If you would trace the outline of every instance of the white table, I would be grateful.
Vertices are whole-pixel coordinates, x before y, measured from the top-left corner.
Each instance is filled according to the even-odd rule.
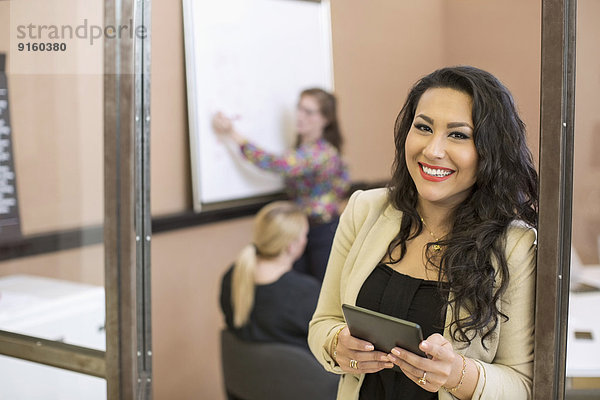
[[[571,293],[569,300],[569,312],[568,327],[566,373],[568,378],[575,377],[600,377],[600,292],[591,292]],[[593,339],[579,339],[575,338],[575,332],[590,332]]]
[[[594,286],[600,289],[600,265],[585,265],[577,270],[577,281],[583,283],[587,284],[591,286]]]
[[[4,330],[101,350],[105,350],[105,335],[104,326],[105,312],[103,287],[89,285],[41,277],[22,275],[14,275],[0,278],[0,329]],[[84,400],[106,400],[106,383],[104,379],[5,356],[0,356],[0,399],[23,400]]]

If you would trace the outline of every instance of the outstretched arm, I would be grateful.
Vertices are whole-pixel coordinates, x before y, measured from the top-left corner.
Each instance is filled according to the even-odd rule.
[[[304,174],[322,164],[325,164],[328,160],[328,154],[322,152],[290,151],[283,155],[275,155],[255,145],[237,131],[233,124],[233,119],[226,116],[222,112],[218,112],[213,118],[213,127],[215,132],[236,142],[239,146],[243,156],[249,161],[259,168],[289,176],[298,176]]]

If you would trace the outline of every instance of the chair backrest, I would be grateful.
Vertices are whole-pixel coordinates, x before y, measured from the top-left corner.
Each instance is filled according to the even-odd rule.
[[[296,346],[280,343],[259,343],[242,341],[230,331],[225,329],[221,333],[221,347],[222,363],[225,388],[230,398],[249,400],[278,400],[282,399],[291,400],[335,400],[339,376],[325,371],[309,351]]]

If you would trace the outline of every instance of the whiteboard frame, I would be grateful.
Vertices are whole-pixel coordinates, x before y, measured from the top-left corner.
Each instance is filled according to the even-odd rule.
[[[255,204],[262,204],[275,200],[285,198],[284,184],[275,193],[259,194],[254,196],[207,203],[202,202],[200,183],[201,176],[199,156],[198,152],[199,146],[199,137],[198,132],[199,126],[197,92],[198,85],[196,73],[196,62],[195,51],[196,45],[193,24],[193,7],[198,4],[196,0],[182,0],[183,10],[185,63],[186,67],[186,83],[188,106],[188,115],[192,188],[193,202],[193,208],[195,212],[220,210]],[[320,5],[320,16],[322,23],[322,30],[321,34],[327,44],[328,50],[329,69],[328,74],[330,78],[329,87],[324,88],[333,91],[335,86],[333,56],[330,0],[279,0],[283,1],[299,1],[316,3]]]

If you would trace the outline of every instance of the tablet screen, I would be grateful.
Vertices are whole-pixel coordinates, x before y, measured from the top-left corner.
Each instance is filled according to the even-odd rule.
[[[377,350],[388,353],[395,347],[399,347],[423,357],[427,357],[425,353],[420,350],[418,346],[423,339],[421,328],[418,324],[360,307],[347,304],[343,304],[342,309],[351,334],[353,336],[372,343]]]

